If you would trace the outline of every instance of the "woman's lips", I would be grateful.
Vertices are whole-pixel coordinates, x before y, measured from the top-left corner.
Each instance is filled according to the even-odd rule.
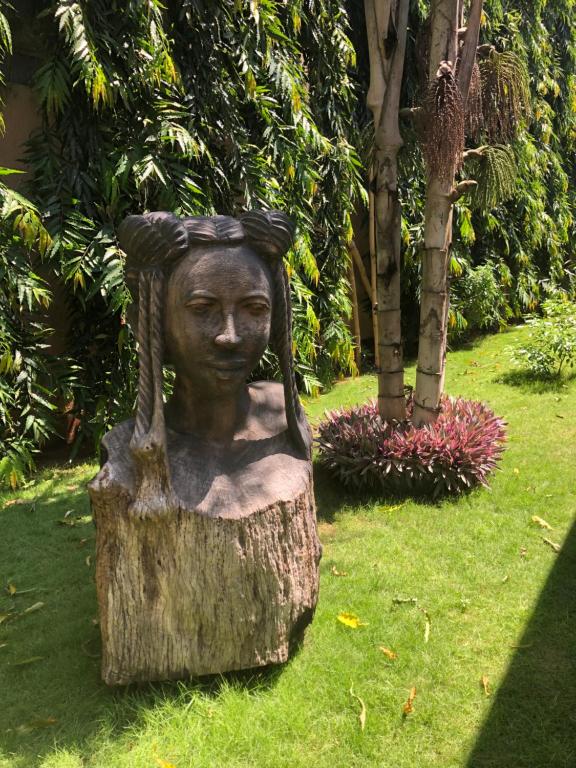
[[[219,371],[234,371],[243,370],[246,365],[246,360],[240,360],[236,359],[234,360],[218,361],[214,361],[208,365],[212,368]]]

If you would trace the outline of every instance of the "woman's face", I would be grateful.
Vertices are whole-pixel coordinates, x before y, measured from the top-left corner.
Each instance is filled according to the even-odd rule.
[[[248,247],[194,247],[179,263],[170,276],[167,287],[164,323],[167,354],[179,377],[187,379],[199,396],[211,399],[230,395],[241,389],[263,354],[269,341],[272,309],[272,282],[270,272],[264,263]]]

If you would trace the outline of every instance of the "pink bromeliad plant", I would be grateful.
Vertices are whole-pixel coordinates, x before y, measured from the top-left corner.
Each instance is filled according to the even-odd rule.
[[[487,486],[489,474],[495,469],[504,448],[505,436],[505,422],[496,415],[484,403],[443,396],[440,415],[434,424],[416,428],[409,422],[414,402],[410,396],[407,402],[407,418],[405,422],[389,424],[381,419],[375,402],[330,412],[319,426],[318,442],[321,463],[336,475],[344,484],[357,488],[379,488],[394,493],[431,494],[434,498],[449,493],[461,493],[479,484]]]

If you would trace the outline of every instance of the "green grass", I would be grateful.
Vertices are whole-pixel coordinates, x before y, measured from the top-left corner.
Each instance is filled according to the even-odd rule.
[[[37,611],[0,623],[0,768],[169,768],[253,768],[437,767],[564,768],[576,766],[576,528],[572,528],[575,507],[576,381],[541,386],[510,374],[505,347],[518,342],[525,330],[517,329],[449,355],[447,392],[485,400],[509,422],[509,447],[490,491],[481,489],[462,499],[433,504],[352,498],[319,470],[316,483],[320,532],[324,547],[319,607],[300,651],[284,668],[205,681],[110,691],[99,681],[92,527],[84,484],[95,472],[94,464],[42,473],[26,490],[0,498],[0,585],[14,584],[17,592],[0,598],[0,613],[44,602]],[[329,394],[305,404],[314,423],[327,408],[359,402],[376,393],[374,376],[339,383]],[[355,612],[366,625],[353,631],[335,620],[339,611]],[[401,710],[413,685],[417,690],[413,713],[404,719]],[[350,686],[366,705],[366,730],[360,730],[358,700],[350,695]],[[548,521],[554,531],[543,531],[530,521],[534,514]],[[397,661],[388,661],[379,649],[381,644],[397,652]],[[542,540],[543,535],[563,546],[559,555]],[[74,526],[57,524],[70,509],[75,522]],[[392,603],[395,597],[417,598],[417,605]],[[488,676],[491,695],[485,696],[479,681]],[[430,641],[424,642],[426,611],[430,618]],[[5,506],[4,501],[18,497],[26,502]],[[334,576],[333,566],[348,576]]]

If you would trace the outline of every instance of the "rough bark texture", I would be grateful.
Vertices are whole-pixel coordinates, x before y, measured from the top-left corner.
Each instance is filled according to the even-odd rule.
[[[96,579],[103,647],[102,676],[108,685],[124,685],[132,682],[183,678],[284,662],[314,613],[318,592],[318,566],[320,550],[316,530],[311,471],[303,466],[302,491],[240,518],[211,517],[181,506],[166,511],[162,517],[144,518],[133,515],[131,495],[104,467],[90,488],[97,533],[97,560]]]

